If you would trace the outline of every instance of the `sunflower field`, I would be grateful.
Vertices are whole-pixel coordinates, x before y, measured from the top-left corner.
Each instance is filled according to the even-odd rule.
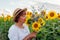
[[[46,10],[42,10],[39,14],[38,12],[33,13],[29,11],[27,11],[26,15],[26,19],[25,23],[27,24],[30,31],[31,32],[37,32],[36,37],[34,40],[60,40],[60,14],[58,13],[54,10],[50,10],[47,12]],[[4,15],[3,13],[1,17],[0,15],[0,40],[9,40],[8,37],[8,31],[11,25],[14,24],[12,17],[13,19],[13,17],[9,15],[5,16]]]
[[[0,15],[0,40],[9,40],[8,37],[8,31],[10,27],[14,22],[12,21],[12,17],[9,15],[5,16],[3,13],[1,17]]]
[[[50,10],[47,12],[46,10],[42,10],[40,13],[36,12],[33,14],[32,12],[28,12],[26,15],[26,22],[25,22],[29,27],[30,32],[37,32],[36,39],[37,40],[60,40],[60,14],[58,13],[54,10]]]

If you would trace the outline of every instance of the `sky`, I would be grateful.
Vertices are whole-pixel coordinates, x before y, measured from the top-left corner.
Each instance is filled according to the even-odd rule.
[[[34,4],[41,2],[45,2],[53,4],[60,5],[60,0],[0,0],[0,10],[8,10],[6,12],[10,13],[8,12],[12,13],[16,8],[26,8],[30,9],[31,4],[32,5],[36,5]]]

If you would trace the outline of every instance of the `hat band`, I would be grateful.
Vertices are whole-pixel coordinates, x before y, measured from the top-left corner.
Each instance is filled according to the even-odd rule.
[[[19,10],[15,13],[18,13],[14,16],[16,17],[22,10]]]

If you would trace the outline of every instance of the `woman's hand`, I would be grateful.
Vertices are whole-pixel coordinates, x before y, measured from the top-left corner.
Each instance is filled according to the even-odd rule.
[[[35,32],[33,32],[31,33],[24,38],[24,40],[32,40],[30,39],[35,38],[37,33]]]
[[[37,32],[36,34],[36,32],[33,32],[29,35],[31,38],[36,37]]]

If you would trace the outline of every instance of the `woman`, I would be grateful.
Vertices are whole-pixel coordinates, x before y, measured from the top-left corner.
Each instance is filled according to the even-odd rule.
[[[26,16],[26,13],[27,9],[26,8],[24,9],[17,8],[14,12],[13,15],[14,16],[13,19],[15,23],[16,24],[13,24],[10,28],[8,32],[8,36],[10,40],[31,40],[31,38],[36,37],[36,33],[35,32],[31,33],[30,33],[28,28],[26,24],[24,24],[24,23],[26,19],[25,20]]]

